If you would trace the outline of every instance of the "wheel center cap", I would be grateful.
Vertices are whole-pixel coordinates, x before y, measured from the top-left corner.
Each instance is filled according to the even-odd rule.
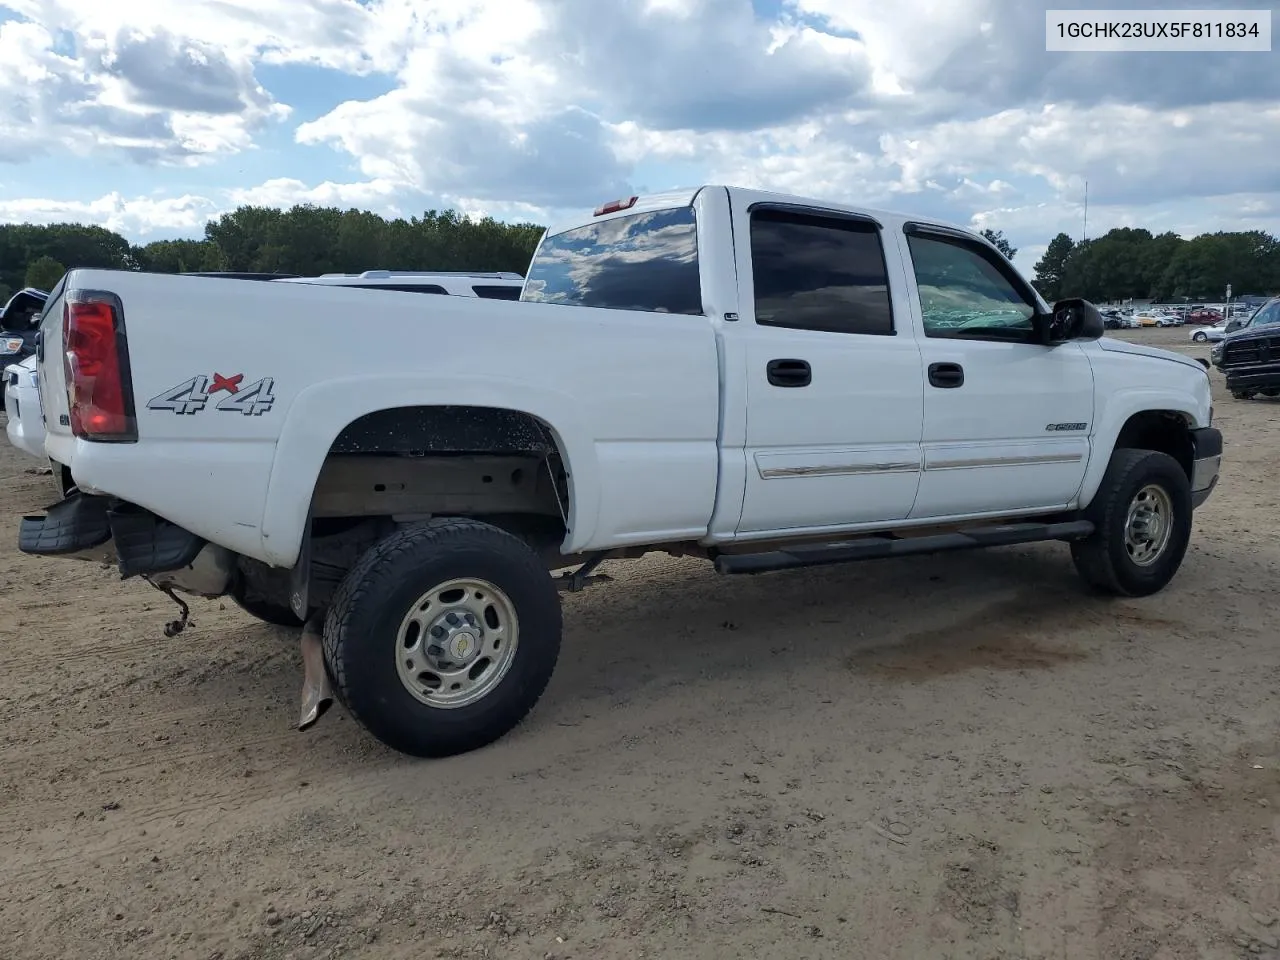
[[[469,631],[459,631],[448,640],[448,650],[451,657],[458,662],[466,661],[479,649],[479,643],[477,637]]]

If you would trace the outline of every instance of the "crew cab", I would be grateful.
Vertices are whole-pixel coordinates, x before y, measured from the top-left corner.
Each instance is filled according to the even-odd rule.
[[[1190,541],[1193,511],[1217,484],[1222,451],[1205,367],[1176,353],[1105,338],[1099,312],[1083,299],[1047,305],[1008,260],[978,233],[935,220],[734,187],[709,186],[610,203],[543,234],[518,301],[74,269],[53,293],[42,321],[40,378],[50,458],[61,467],[63,499],[21,523],[20,549],[45,556],[114,557],[122,576],[141,576],[171,594],[228,595],[266,621],[303,626],[303,727],[336,695],[372,734],[401,752],[432,757],[474,749],[507,734],[538,701],[553,671],[562,639],[559,594],[599,580],[598,565],[657,551],[707,558],[721,575],[756,574],[866,559],[1040,541],[1065,541],[1086,584],[1113,595],[1148,596],[1173,579]],[[324,345],[366,316],[370,349],[338,357]]]

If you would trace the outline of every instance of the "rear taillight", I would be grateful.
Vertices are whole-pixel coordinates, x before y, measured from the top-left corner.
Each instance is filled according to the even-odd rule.
[[[65,302],[63,334],[64,365],[69,405],[69,422],[74,435],[89,440],[116,442],[136,442],[137,432],[127,354],[122,306],[118,297],[110,292],[77,290],[69,293]]]

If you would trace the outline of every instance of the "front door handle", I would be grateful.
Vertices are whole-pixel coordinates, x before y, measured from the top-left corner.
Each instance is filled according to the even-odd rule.
[[[960,364],[948,362],[931,363],[928,368],[928,380],[931,385],[938,388],[958,388],[964,384],[964,371]]]
[[[812,377],[810,364],[806,361],[797,359],[775,359],[768,362],[767,367],[767,377],[770,384],[779,387],[802,387],[807,386],[811,383]]]

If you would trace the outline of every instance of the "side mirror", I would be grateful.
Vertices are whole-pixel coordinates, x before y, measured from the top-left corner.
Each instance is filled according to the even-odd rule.
[[[1040,316],[1041,337],[1044,343],[1051,345],[1063,343],[1073,340],[1096,340],[1105,334],[1105,324],[1100,313],[1092,303],[1081,298],[1068,298],[1055,303],[1051,314]]]

